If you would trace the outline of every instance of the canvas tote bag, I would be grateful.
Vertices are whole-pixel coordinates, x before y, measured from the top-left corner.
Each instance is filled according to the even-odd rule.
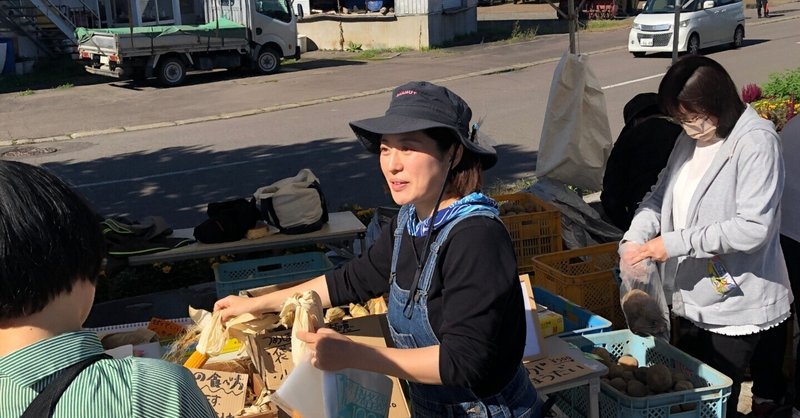
[[[566,52],[555,69],[548,100],[541,136],[536,168],[536,176],[547,177],[588,190],[597,191],[602,190],[602,180],[606,163],[613,144],[603,91],[598,80],[589,66],[587,55],[577,55]]]
[[[324,224],[328,222],[328,213],[324,196],[317,178],[310,169],[301,169],[296,176],[283,179],[269,185],[260,188],[253,194],[259,204],[264,220],[286,234],[299,234],[311,232],[321,229]]]

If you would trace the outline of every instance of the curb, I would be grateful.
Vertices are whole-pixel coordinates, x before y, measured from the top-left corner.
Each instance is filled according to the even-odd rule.
[[[119,133],[140,131],[208,122],[238,118],[328,103],[376,95],[391,92],[394,87],[377,89],[304,101],[296,103],[281,104],[262,108],[258,108],[180,120],[128,126],[88,131],[82,131],[62,135],[39,138],[35,138],[0,140],[0,146],[9,146],[35,144],[63,141],[67,140]],[[522,70],[536,66],[559,61],[562,57],[555,57],[524,63],[515,64],[430,80],[433,83],[440,83]],[[754,22],[749,25],[760,25],[800,18],[799,16],[784,16],[776,18],[770,18]],[[628,46],[623,45],[584,53],[584,55],[596,55],[624,49]]]
[[[266,107],[194,118],[148,124],[119,127],[97,130],[75,132],[63,135],[40,138],[28,138],[22,139],[0,140],[0,146],[10,146],[35,144],[68,140],[111,134],[140,131],[208,122],[231,119],[304,107],[370,96],[391,92],[395,87],[387,87],[378,89],[356,92],[348,94],[315,99],[294,103],[282,104]],[[430,81],[436,83],[521,70],[527,68],[560,60],[560,58],[552,58],[526,63],[517,64],[450,76]],[[585,53],[591,55],[608,52],[624,48],[624,46],[611,48]]]

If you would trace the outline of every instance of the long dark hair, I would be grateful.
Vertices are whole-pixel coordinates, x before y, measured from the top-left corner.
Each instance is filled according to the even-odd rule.
[[[717,129],[718,136],[724,138],[728,136],[746,107],[739,96],[735,84],[725,69],[717,62],[707,57],[694,55],[687,55],[671,66],[660,83],[658,92],[663,110],[669,115],[678,119],[684,112],[681,108],[691,113],[712,116],[718,120]]]

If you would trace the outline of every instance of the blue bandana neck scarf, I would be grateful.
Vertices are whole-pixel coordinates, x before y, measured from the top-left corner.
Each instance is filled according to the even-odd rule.
[[[445,208],[441,209],[436,213],[433,224],[433,229],[435,230],[440,228],[451,220],[472,212],[480,210],[487,210],[492,211],[495,215],[499,214],[498,206],[495,201],[482,193],[478,192],[474,192],[457,201]],[[409,234],[414,237],[422,237],[427,234],[429,218],[421,221],[417,219],[415,206],[411,204],[408,221],[406,227]]]

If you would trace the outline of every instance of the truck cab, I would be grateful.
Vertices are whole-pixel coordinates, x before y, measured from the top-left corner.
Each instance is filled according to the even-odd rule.
[[[300,49],[297,43],[297,18],[293,13],[290,0],[207,0],[205,4],[205,11],[207,18],[213,18],[222,17],[238,23],[246,27],[251,45],[249,56],[257,71],[263,74],[269,74],[278,70],[282,57],[295,57],[299,59]]]

